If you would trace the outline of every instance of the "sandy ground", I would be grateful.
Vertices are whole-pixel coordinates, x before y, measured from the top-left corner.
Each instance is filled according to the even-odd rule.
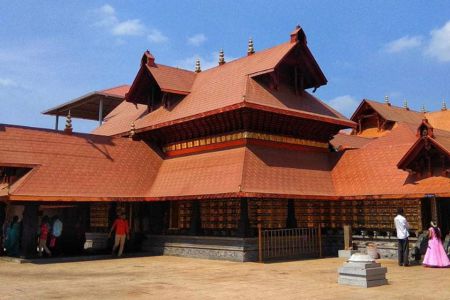
[[[337,268],[343,263],[343,259],[333,258],[266,264],[250,263],[241,263],[163,256],[158,257],[129,258],[68,263],[34,264],[19,264],[11,262],[0,261],[0,299],[136,299],[335,299],[450,299],[450,269],[430,269],[419,266],[404,268],[397,266],[394,260],[380,260],[383,266],[388,267],[388,275],[389,285],[367,289],[337,285]]]

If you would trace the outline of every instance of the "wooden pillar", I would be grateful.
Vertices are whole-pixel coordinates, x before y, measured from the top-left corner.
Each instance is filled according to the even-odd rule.
[[[432,220],[438,222],[438,213],[436,197],[434,196],[432,197],[430,197],[430,201],[431,215]]]
[[[39,224],[38,223],[38,213],[39,205],[35,204],[26,204],[24,209],[23,216],[22,227],[23,233],[22,231],[21,246],[21,257],[31,257],[36,255],[37,251],[37,233]]]
[[[290,199],[288,200],[287,211],[288,209],[287,214],[286,227],[289,228],[296,228],[297,226],[297,222],[295,214],[295,205],[294,200]]]
[[[350,250],[353,248],[352,243],[352,227],[349,225],[345,225],[343,226],[344,234],[344,250]]]
[[[199,235],[201,232],[201,219],[200,204],[198,200],[194,200],[193,202],[192,200],[191,220],[189,231],[190,236],[191,235]]]
[[[246,237],[249,235],[249,231],[250,225],[249,226],[248,207],[248,200],[245,198],[241,198],[240,201],[240,215],[238,227],[237,236],[242,237]]]

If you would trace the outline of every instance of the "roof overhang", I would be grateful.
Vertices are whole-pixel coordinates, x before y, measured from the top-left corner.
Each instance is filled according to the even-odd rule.
[[[118,95],[95,91],[82,96],[60,105],[45,111],[41,114],[59,116],[66,116],[70,110],[71,117],[90,120],[98,120],[100,116],[102,118],[108,114],[124,100],[124,95]]]

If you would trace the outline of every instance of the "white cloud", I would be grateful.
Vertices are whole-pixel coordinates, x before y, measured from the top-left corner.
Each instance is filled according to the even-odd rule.
[[[430,32],[431,38],[430,42],[425,52],[429,56],[433,57],[442,62],[450,62],[450,20],[444,26],[438,29],[433,30]]]
[[[14,81],[14,80],[7,78],[0,78],[0,87],[7,87],[5,88],[12,87],[16,87],[18,86],[17,82]]]
[[[113,25],[112,31],[113,35],[121,36],[132,35],[143,35],[145,31],[145,27],[141,22],[139,19],[132,19],[134,20],[129,20],[117,23],[114,27]]]
[[[407,50],[420,47],[422,43],[422,37],[420,36],[412,36],[410,37],[408,35],[393,41],[385,45],[385,51],[389,53],[398,53]]]
[[[160,31],[156,29],[152,29],[147,36],[147,38],[150,42],[157,43],[164,43],[168,41],[168,37],[166,36]]]
[[[353,97],[349,95],[342,95],[344,96],[339,96],[328,101],[328,104],[342,114],[348,117],[350,117],[353,113],[359,104],[359,101],[358,101]]]
[[[140,19],[120,20],[117,15],[116,9],[107,3],[94,11],[94,16],[97,20],[93,25],[107,29],[112,35],[117,36],[143,36],[147,35],[149,40],[156,43],[160,43],[167,42],[168,38],[162,34],[160,30],[154,29],[149,29],[144,25]]]
[[[205,57],[197,54],[182,60],[177,61],[175,65],[180,68],[181,68],[189,70],[194,70],[195,66],[196,59],[200,59],[201,65],[201,70],[205,70],[218,66],[218,64],[219,52],[213,52],[207,57]],[[225,62],[229,62],[236,59],[237,58],[226,56],[225,54]]]
[[[202,33],[189,37],[188,36],[187,43],[190,45],[199,47],[197,46],[199,46],[207,40],[206,36]]]

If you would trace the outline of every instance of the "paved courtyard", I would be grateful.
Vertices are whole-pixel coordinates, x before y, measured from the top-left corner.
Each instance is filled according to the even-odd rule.
[[[418,266],[399,268],[393,260],[380,260],[383,266],[387,266],[389,285],[368,289],[337,285],[337,268],[343,263],[343,259],[333,258],[268,264],[227,262],[164,256],[157,257],[131,258],[81,262],[40,264],[19,264],[0,260],[0,299],[122,299],[126,298],[141,299],[386,299],[450,299],[450,269],[429,269]]]

